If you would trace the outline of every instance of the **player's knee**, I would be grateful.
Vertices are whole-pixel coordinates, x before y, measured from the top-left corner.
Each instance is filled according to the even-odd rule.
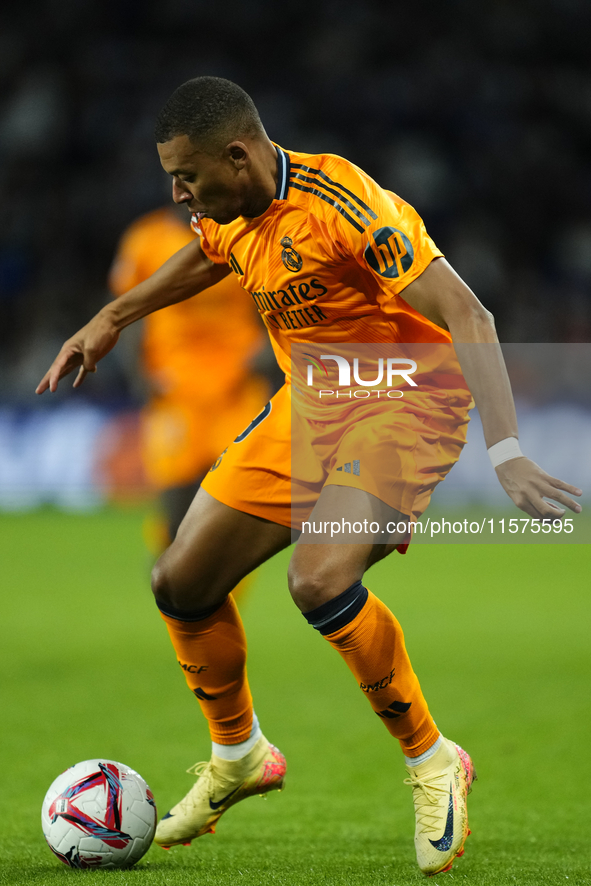
[[[192,560],[188,561],[181,547],[173,543],[161,556],[154,566],[152,573],[152,590],[158,604],[162,607],[193,614],[221,605],[232,588],[213,581],[206,564],[199,565]]]
[[[335,582],[330,570],[325,570],[320,567],[310,568],[292,563],[289,568],[288,575],[288,584],[290,592],[295,603],[302,612],[309,612],[321,605],[335,595],[334,590]]]
[[[152,571],[152,591],[158,603],[168,605],[180,610],[187,609],[192,609],[198,606],[200,597],[198,580],[194,577],[189,582],[181,564],[175,556],[171,546],[164,552],[156,563]]]
[[[165,554],[163,554],[153,567],[151,575],[151,589],[158,603],[171,603],[171,589],[170,575],[165,558]]]

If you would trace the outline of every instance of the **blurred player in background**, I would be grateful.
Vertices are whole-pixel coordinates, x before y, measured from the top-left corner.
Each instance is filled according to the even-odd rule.
[[[215,460],[267,401],[270,393],[269,381],[254,366],[268,367],[267,357],[263,357],[266,337],[257,313],[232,274],[199,295],[145,317],[141,343],[140,371],[147,385],[148,401],[142,411],[141,432],[142,459],[147,478],[159,495],[160,516],[146,527],[147,543],[154,554],[159,554],[170,544],[203,478]],[[109,277],[109,285],[114,295],[118,297],[149,277],[171,256],[195,238],[185,208],[172,204],[142,216],[131,224],[123,234]],[[228,311],[237,321],[227,328],[222,321]]]

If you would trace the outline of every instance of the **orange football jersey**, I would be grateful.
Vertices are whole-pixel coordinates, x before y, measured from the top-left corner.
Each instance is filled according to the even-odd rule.
[[[278,147],[279,173],[275,198],[265,214],[251,220],[241,217],[226,225],[217,225],[212,219],[193,217],[193,229],[201,235],[204,252],[216,263],[229,263],[241,286],[250,293],[270,334],[278,362],[290,378],[290,343],[391,342],[450,342],[449,335],[409,306],[402,297],[403,289],[420,275],[434,258],[442,255],[427,233],[419,215],[408,203],[380,186],[355,165],[337,155],[288,152]],[[232,325],[228,314],[226,328]]]

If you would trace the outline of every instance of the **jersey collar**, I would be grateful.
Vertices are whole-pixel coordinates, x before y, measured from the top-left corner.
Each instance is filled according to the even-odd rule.
[[[285,200],[289,188],[290,166],[290,159],[287,152],[277,145],[275,145],[278,159],[278,175],[276,192],[275,197],[276,200]]]

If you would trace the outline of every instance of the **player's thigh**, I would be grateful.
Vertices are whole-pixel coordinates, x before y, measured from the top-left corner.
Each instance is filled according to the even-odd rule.
[[[408,517],[369,493],[352,487],[331,485],[324,487],[308,521],[304,522],[301,534],[291,559],[289,570],[289,587],[295,602],[302,611],[309,611],[337,596],[361,578],[369,567],[393,551],[406,538]]]
[[[199,488],[202,477],[201,476],[193,482],[182,485],[176,485],[162,489],[159,495],[159,505],[167,524],[169,539],[169,544],[174,539],[182,521],[187,513],[191,504],[195,497]]]
[[[158,600],[179,609],[194,610],[221,603],[238,582],[259,565],[291,543],[291,534],[288,528],[232,508],[218,501],[201,488],[198,492],[180,526],[175,539],[156,564],[153,575],[153,590]]]

